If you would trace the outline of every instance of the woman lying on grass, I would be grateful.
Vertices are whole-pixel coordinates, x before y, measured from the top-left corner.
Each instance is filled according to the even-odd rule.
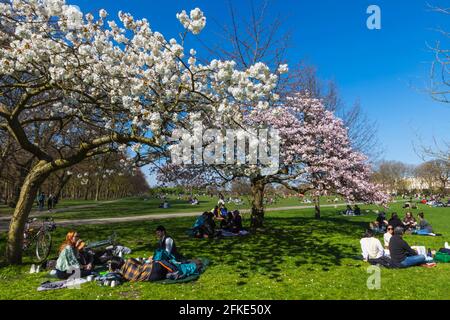
[[[419,224],[418,222],[419,230],[415,230],[414,229],[413,234],[424,235],[436,236],[435,232],[434,234],[433,231],[432,226],[425,220],[423,212],[422,212],[418,214]]]
[[[168,279],[176,280],[185,278],[194,275],[199,275],[203,265],[202,261],[197,259],[184,262],[186,263],[181,263],[174,260],[154,260],[151,258],[146,261],[141,262],[131,258],[126,261],[120,268],[119,272],[124,279],[131,282],[142,281],[158,281]]]

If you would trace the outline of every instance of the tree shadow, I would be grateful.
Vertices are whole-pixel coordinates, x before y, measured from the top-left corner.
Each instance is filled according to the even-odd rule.
[[[342,259],[346,258],[355,259],[359,249],[355,245],[344,243],[346,237],[359,238],[367,222],[354,221],[325,217],[319,220],[307,217],[277,218],[266,218],[266,230],[249,236],[214,239],[198,239],[182,241],[179,247],[183,254],[197,256],[204,256],[212,260],[212,264],[232,266],[239,274],[242,279],[238,284],[244,285],[249,274],[257,272],[275,281],[282,281],[281,273],[286,267],[287,259],[294,260],[295,267],[308,266],[309,271],[318,269],[326,272],[332,267],[342,265]]]

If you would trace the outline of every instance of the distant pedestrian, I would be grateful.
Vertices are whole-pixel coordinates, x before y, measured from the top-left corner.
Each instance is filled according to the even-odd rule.
[[[51,194],[49,194],[47,201],[47,206],[49,211],[53,209],[54,207],[55,199],[53,195]]]
[[[45,195],[42,191],[41,193],[38,197],[38,203],[39,211],[43,211],[44,210],[45,202]]]

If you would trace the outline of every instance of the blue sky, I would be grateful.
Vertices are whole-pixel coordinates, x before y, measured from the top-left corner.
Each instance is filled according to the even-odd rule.
[[[287,55],[288,63],[293,64],[303,60],[317,67],[319,76],[326,80],[333,80],[337,83],[343,100],[350,104],[359,99],[365,112],[378,123],[379,139],[383,145],[385,159],[401,161],[417,165],[421,160],[414,151],[412,142],[420,140],[426,144],[432,142],[433,137],[439,140],[450,140],[450,106],[435,102],[425,92],[431,62],[433,57],[426,44],[439,39],[439,35],[431,29],[439,27],[450,31],[450,18],[428,11],[426,0],[349,0],[345,1],[329,0],[273,0],[269,2],[270,13],[285,18],[284,28],[292,32],[292,42]],[[215,41],[218,30],[217,23],[229,23],[228,0],[194,0],[190,1],[162,0],[95,1],[81,0],[67,2],[78,5],[84,12],[95,12],[104,7],[114,19],[118,10],[129,12],[140,18],[147,17],[153,29],[163,33],[167,38],[176,37],[182,28],[174,15],[183,9],[189,11],[197,6],[204,11],[207,18],[207,24],[200,36],[203,41]],[[382,30],[370,30],[366,28],[367,6],[375,4],[381,8]],[[230,0],[240,16],[249,14],[250,2],[246,0]],[[446,0],[427,0],[432,4],[445,4]],[[254,0],[256,6],[262,1]]]

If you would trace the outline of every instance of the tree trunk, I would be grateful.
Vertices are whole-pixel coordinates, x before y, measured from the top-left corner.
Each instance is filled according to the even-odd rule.
[[[315,214],[315,218],[318,219],[320,219],[320,198],[319,196],[315,196],[314,199]]]
[[[26,177],[23,185],[20,194],[9,228],[6,252],[6,258],[9,264],[20,264],[22,261],[22,256],[23,234],[25,225],[33,204],[35,200],[38,190],[47,177],[48,177],[51,171],[40,169],[45,162],[35,166]]]
[[[251,212],[251,228],[254,229],[260,228],[263,226],[264,218],[264,191],[265,185],[264,181],[260,178],[255,178],[251,180],[252,205]]]
[[[33,158],[32,158],[25,163],[21,165],[20,166],[19,171],[19,175],[13,187],[13,194],[8,204],[11,208],[15,208],[18,202],[20,196],[21,190],[21,188],[32,166],[33,160]]]
[[[95,197],[95,201],[99,201],[100,187],[100,180],[98,177],[96,181]]]
[[[62,192],[64,188],[69,181],[71,179],[72,175],[69,175],[63,174],[63,176],[59,178],[59,182],[55,192],[55,199],[59,202],[61,199]]]

